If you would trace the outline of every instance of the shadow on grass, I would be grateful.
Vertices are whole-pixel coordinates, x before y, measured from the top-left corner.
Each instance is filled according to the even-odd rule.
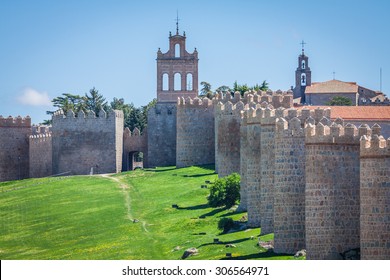
[[[229,212],[219,216],[219,217],[223,218],[221,217],[227,217],[242,213],[244,214],[247,212],[243,211],[231,211]]]
[[[211,211],[208,213],[202,215],[198,218],[203,218],[216,215],[217,214],[221,212],[226,210],[226,208],[219,208],[215,209]]]
[[[210,173],[197,174],[193,175],[180,175],[183,177],[193,178],[200,177],[208,176],[216,174],[214,173],[216,172],[212,172]]]
[[[261,252],[253,254],[245,255],[234,257],[226,257],[219,259],[222,260],[245,260],[261,258],[281,257],[289,257],[293,255],[285,254],[279,254],[275,253],[271,250],[269,250],[265,252]]]
[[[215,164],[206,164],[204,165],[197,165],[197,167],[210,170],[214,172],[215,172]]]
[[[157,173],[161,172],[165,172],[169,171],[176,170],[176,167],[170,167],[166,168],[160,169],[147,168],[143,170],[149,172],[155,172]]]
[[[196,248],[198,248],[206,246],[215,245],[220,245],[235,244],[243,242],[250,240],[250,238],[241,238],[243,239],[239,239],[231,241],[225,241],[213,242],[202,244],[201,245]]]
[[[198,205],[185,207],[179,207],[176,209],[181,210],[200,210],[209,208],[211,207],[207,204],[202,204]]]

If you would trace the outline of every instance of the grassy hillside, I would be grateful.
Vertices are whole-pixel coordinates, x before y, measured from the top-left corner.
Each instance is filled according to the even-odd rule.
[[[80,176],[34,179],[0,183],[0,259],[179,259],[186,248],[195,247],[199,250],[199,254],[189,259],[224,259],[227,252],[233,253],[233,258],[242,259],[290,259],[294,257],[276,255],[256,246],[259,228],[240,231],[222,235],[216,226],[220,217],[231,217],[237,221],[246,213],[236,213],[225,209],[208,207],[206,198],[209,191],[200,187],[208,180],[213,181],[217,177],[212,169],[197,167],[180,169],[162,168],[129,172],[107,176]],[[214,238],[219,238],[224,244],[213,244]],[[261,236],[262,240],[272,239],[273,235]],[[226,243],[234,244],[235,248],[225,248]],[[179,209],[172,208],[172,204],[179,204]]]

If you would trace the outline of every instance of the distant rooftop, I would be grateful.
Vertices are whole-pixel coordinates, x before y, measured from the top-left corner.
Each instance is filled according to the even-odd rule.
[[[305,108],[313,109],[320,108],[331,108],[331,119],[334,120],[338,118],[341,118],[345,120],[358,121],[390,121],[390,106],[303,106],[301,107],[297,107],[298,110]]]
[[[352,93],[356,94],[358,92],[358,88],[359,86],[355,83],[357,82],[345,82],[338,80],[328,80],[330,81],[320,82],[314,82],[309,86],[306,87],[305,93]]]

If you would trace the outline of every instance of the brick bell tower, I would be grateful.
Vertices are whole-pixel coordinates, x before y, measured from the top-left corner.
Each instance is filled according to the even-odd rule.
[[[148,141],[148,167],[163,166],[172,166],[176,165],[176,148],[177,126],[177,102],[179,97],[187,97],[194,98],[198,96],[198,53],[196,48],[192,54],[186,51],[186,37],[184,31],[182,36],[179,34],[178,17],[176,23],[176,35],[169,34],[169,51],[163,54],[159,48],[157,55],[157,103],[155,107],[148,112],[148,129],[147,133]]]
[[[159,48],[157,55],[157,102],[163,102],[176,103],[178,97],[189,97],[194,98],[198,96],[198,53],[195,47],[194,53],[188,53],[186,49],[186,37],[184,31],[182,36],[179,34],[178,19],[176,20],[176,33],[174,36],[170,31],[169,42],[169,51],[163,54]]]
[[[298,58],[298,66],[295,72],[295,87],[293,90],[294,98],[298,98],[301,97],[301,102],[302,104],[307,103],[306,98],[305,92],[306,86],[310,86],[311,84],[311,72],[308,61],[308,57],[304,54],[304,45],[307,44],[303,41],[301,42],[302,46],[302,53]]]

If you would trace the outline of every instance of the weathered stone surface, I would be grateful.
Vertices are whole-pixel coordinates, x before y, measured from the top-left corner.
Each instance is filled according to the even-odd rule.
[[[26,118],[18,117],[14,118],[12,117],[4,118],[0,115],[0,182],[19,179],[24,179],[29,177],[29,137],[31,134],[31,119],[27,116]]]
[[[148,167],[165,166],[172,166],[176,165],[176,137],[177,133],[176,129],[177,115],[177,105],[174,103],[157,103],[155,107],[150,109],[148,113],[148,128],[147,132],[148,138]]]
[[[177,113],[176,164],[177,168],[198,165],[211,164],[215,163],[215,147],[214,106],[210,99],[206,98],[202,100],[198,99],[192,100],[188,98],[186,102],[183,97],[182,102],[178,102]]]
[[[129,128],[125,128],[123,135],[123,148],[122,171],[133,170],[138,167],[144,167],[148,166],[148,144],[147,129],[142,133],[136,128],[131,132]],[[135,155],[139,152],[143,152],[143,162],[136,162]]]
[[[29,164],[30,168],[29,169],[29,176],[32,178],[36,178],[49,176],[53,174],[52,171],[52,137],[51,133],[45,133],[43,134],[39,134],[30,136],[29,141],[29,147],[30,145],[29,154],[30,161]]]
[[[274,198],[274,234],[275,246],[274,251],[277,253],[287,253],[292,254],[305,247],[305,165],[306,161],[305,154],[305,137],[300,120],[295,117],[288,121],[281,117],[277,122],[277,128],[275,138],[275,155]]]
[[[342,252],[358,247],[360,242],[360,201],[359,188],[360,184],[359,139],[357,135],[351,137],[342,133],[344,129],[333,125],[329,127],[320,123],[316,126],[306,130],[306,195],[305,218],[307,259],[340,259]]]
[[[92,169],[93,174],[100,173],[113,173],[120,172],[122,168],[123,130],[123,111],[115,111],[108,112],[107,117],[103,116],[96,117],[92,112],[84,117],[82,113],[75,117],[73,112],[69,110],[66,116],[60,113],[53,116],[52,138],[53,164],[53,174],[66,173],[76,175],[90,174]]]
[[[371,137],[362,137],[360,148],[360,214],[360,240],[361,258],[366,260],[375,259],[390,260],[390,164],[390,138],[386,141],[382,136],[374,135]]]

